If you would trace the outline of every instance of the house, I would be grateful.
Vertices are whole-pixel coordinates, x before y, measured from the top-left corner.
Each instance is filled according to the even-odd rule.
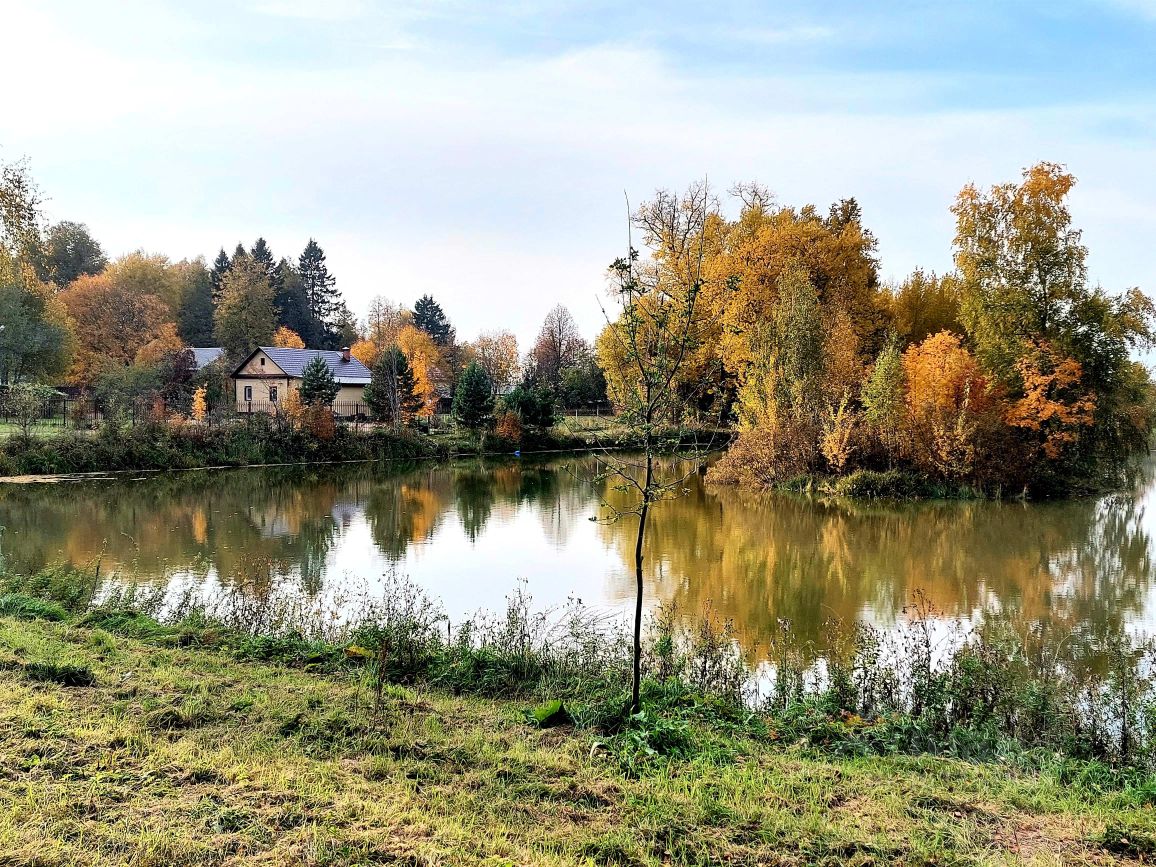
[[[364,389],[371,381],[371,371],[357,359],[351,356],[349,348],[333,351],[268,347],[260,347],[251,353],[233,373],[237,412],[273,412],[275,405],[291,391],[300,387],[305,368],[314,359],[321,358],[329,368],[340,388],[333,407],[339,414],[353,416],[365,413]]]

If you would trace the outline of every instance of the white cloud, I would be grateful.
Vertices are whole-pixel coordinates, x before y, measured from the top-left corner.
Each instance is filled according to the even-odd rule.
[[[919,264],[942,270],[950,265],[950,201],[963,182],[991,183],[1016,177],[1022,167],[1043,158],[1064,161],[1082,178],[1072,205],[1091,245],[1093,275],[1112,288],[1139,283],[1156,290],[1156,265],[1144,254],[1156,233],[1153,104],[1074,104],[1046,109],[969,111],[919,108],[942,82],[924,76],[841,74],[715,75],[708,69],[686,70],[656,49],[606,42],[530,58],[423,47],[322,69],[225,62],[184,51],[144,55],[109,48],[72,30],[37,4],[16,6],[29,38],[0,59],[0,72],[13,81],[22,68],[39,71],[9,93],[0,131],[5,158],[29,153],[54,218],[84,219],[115,254],[144,246],[179,258],[266,236],[279,256],[299,250],[309,236],[318,237],[355,311],[377,293],[409,302],[428,290],[441,300],[465,338],[487,328],[512,327],[525,344],[554,302],[567,303],[589,333],[598,327],[604,266],[624,245],[622,190],[637,201],[657,187],[678,187],[707,173],[721,190],[744,178],[769,184],[785,203],[826,203],[855,194],[880,242],[885,274],[897,277]],[[41,55],[46,44],[68,63],[46,63]]]

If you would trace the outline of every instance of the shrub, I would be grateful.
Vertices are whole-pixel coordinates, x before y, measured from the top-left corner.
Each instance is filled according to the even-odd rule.
[[[523,432],[521,421],[516,413],[507,410],[499,416],[495,428],[495,432],[496,436],[503,440],[516,444],[520,443],[522,438]]]

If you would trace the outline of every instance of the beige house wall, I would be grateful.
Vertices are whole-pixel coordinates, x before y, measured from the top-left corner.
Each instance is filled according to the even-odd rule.
[[[282,401],[291,390],[296,391],[300,386],[300,379],[281,376],[258,375],[246,377],[243,373],[235,378],[234,383],[237,412],[250,412],[250,403],[253,411],[272,411],[269,387],[277,387],[278,402]],[[363,385],[341,385],[334,403],[340,404],[343,411],[352,408],[345,405],[358,404],[365,404]],[[245,388],[250,388],[252,395],[251,401],[245,397]]]

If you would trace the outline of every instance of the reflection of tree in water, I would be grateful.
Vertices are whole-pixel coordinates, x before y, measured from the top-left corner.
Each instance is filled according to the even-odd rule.
[[[374,542],[382,553],[393,563],[403,559],[411,542],[429,540],[438,527],[451,495],[450,484],[444,472],[431,465],[396,478],[376,479],[365,499],[365,512]]]
[[[736,622],[752,658],[779,618],[789,620],[797,640],[820,651],[829,647],[831,621],[851,623],[867,615],[885,624],[893,621],[921,589],[939,612],[960,617],[996,606],[1028,622],[1083,623],[1090,634],[1107,634],[1140,613],[1151,580],[1150,545],[1137,498],[1034,504],[977,502],[925,503],[901,507],[816,500],[786,495],[752,494],[729,488],[709,488],[695,480],[687,497],[662,503],[647,541],[646,562],[654,596],[690,614],[710,603],[719,614]],[[605,525],[602,532],[628,557],[633,536],[619,525]],[[625,495],[607,488],[605,496],[612,504]]]
[[[455,509],[464,532],[471,542],[475,542],[489,520],[496,496],[496,489],[500,480],[480,466],[466,466],[452,470]]]
[[[318,588],[334,538],[343,529],[335,519],[346,504],[364,496],[365,481],[353,470],[316,471],[299,468],[266,468],[262,469],[166,474],[135,481],[117,480],[92,483],[0,487],[0,523],[9,527],[4,549],[13,568],[30,572],[52,563],[88,564],[100,559],[106,572],[115,570],[132,577],[162,579],[181,571],[203,576],[214,570],[223,583],[263,588],[284,577],[301,576],[307,588]]]
[[[688,496],[660,504],[647,542],[646,561],[652,595],[692,614],[709,602],[740,629],[752,657],[779,617],[789,619],[800,642],[827,647],[832,619],[849,623],[866,616],[888,624],[921,589],[937,609],[954,616],[998,607],[1021,623],[1080,630],[1064,647],[1072,651],[1117,636],[1142,613],[1152,579],[1151,540],[1143,526],[1147,481],[1138,494],[1060,503],[926,503],[901,507],[826,501],[707,487],[692,477]],[[375,544],[394,563],[403,559],[411,543],[431,540],[452,508],[471,540],[524,506],[533,508],[547,538],[561,546],[576,524],[593,514],[602,495],[612,502],[625,495],[595,481],[595,460],[568,458],[560,462],[472,461],[443,466],[366,465],[311,468],[274,468],[165,474],[146,479],[35,486],[0,485],[0,522],[4,555],[14,569],[28,572],[59,561],[88,566],[100,556],[105,573],[117,568],[134,577],[163,579],[175,573],[218,574],[225,583],[259,589],[300,575],[309,591],[320,589],[336,539],[364,516]],[[633,538],[628,522],[599,528],[604,540],[628,559]]]

